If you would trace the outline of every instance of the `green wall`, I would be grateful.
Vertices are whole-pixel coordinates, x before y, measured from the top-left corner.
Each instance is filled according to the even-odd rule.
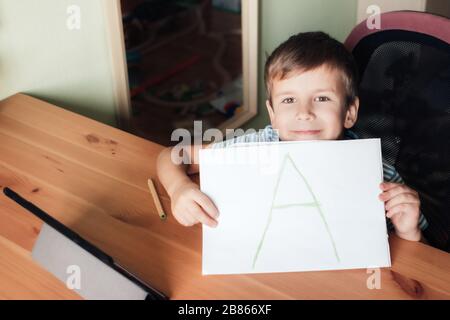
[[[284,41],[290,36],[299,32],[312,31],[323,31],[340,41],[344,41],[356,23],[357,0],[342,0],[338,1],[330,0],[260,0],[260,18],[259,58],[258,79],[259,77],[258,90],[258,115],[243,126],[244,129],[254,128],[259,129],[270,123],[265,104],[266,97],[263,76],[266,53],[270,54],[280,43]]]
[[[34,96],[111,125],[116,125],[110,56],[103,13],[100,1],[86,0],[0,0],[0,100],[18,92],[22,92]],[[70,31],[66,24],[68,17],[67,8],[74,4],[81,8],[81,29]]]

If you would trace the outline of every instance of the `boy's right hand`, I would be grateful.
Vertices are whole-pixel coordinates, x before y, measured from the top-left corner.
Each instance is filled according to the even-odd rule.
[[[173,215],[179,223],[185,226],[192,226],[197,223],[205,224],[211,227],[216,227],[218,223],[216,219],[218,218],[219,212],[217,208],[209,197],[199,190],[199,186],[193,182],[184,184],[175,189],[171,197],[171,207]]]

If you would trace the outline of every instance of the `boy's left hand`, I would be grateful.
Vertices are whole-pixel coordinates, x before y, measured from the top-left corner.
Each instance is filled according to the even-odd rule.
[[[380,184],[380,188],[384,191],[378,197],[385,203],[386,217],[390,218],[394,226],[398,236],[404,239],[414,241],[421,241],[421,232],[419,227],[420,207],[420,201],[418,193],[414,190],[403,184],[386,182]]]

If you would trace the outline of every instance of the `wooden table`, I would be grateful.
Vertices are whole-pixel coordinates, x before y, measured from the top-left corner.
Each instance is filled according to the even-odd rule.
[[[373,299],[450,298],[450,255],[423,244],[405,241],[394,237],[390,239],[393,267],[381,270],[381,289],[367,289],[367,280],[370,275],[364,270],[219,276],[201,276],[201,226],[187,228],[178,224],[169,213],[168,221],[161,221],[147,188],[147,178],[156,178],[156,157],[162,146],[24,95],[19,94],[0,102],[0,188],[9,187],[40,207],[112,256],[122,265],[173,299]],[[40,221],[0,193],[0,299],[69,299],[80,298],[33,261],[30,252],[41,227]],[[170,213],[170,201],[161,184],[157,183],[157,188],[166,211]]]

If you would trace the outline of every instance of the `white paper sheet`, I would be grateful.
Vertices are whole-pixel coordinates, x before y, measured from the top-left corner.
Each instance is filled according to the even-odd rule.
[[[200,151],[200,189],[212,199],[220,211],[218,228],[203,227],[203,249],[202,274],[223,274],[303,271],[387,267],[391,266],[386,223],[383,204],[378,197],[381,192],[379,185],[383,180],[380,139],[362,139],[337,141],[308,141],[298,142],[242,145],[234,148],[204,149]]]

